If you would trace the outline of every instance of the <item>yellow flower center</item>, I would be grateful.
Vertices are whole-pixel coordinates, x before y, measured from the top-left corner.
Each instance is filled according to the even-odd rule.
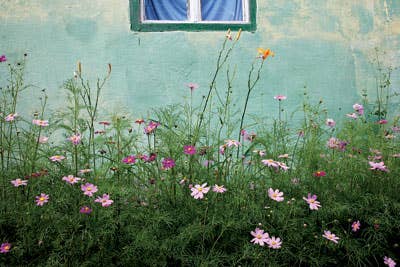
[[[203,188],[201,187],[199,187],[198,190],[200,192],[202,192]]]
[[[44,197],[40,197],[39,199],[40,201],[44,201],[46,199]]]
[[[91,187],[87,187],[86,189],[87,191],[91,191],[93,189]]]
[[[261,234],[257,234],[256,237],[257,239],[261,239],[262,237],[262,235]]]

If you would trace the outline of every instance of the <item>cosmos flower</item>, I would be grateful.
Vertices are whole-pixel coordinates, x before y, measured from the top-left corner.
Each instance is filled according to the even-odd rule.
[[[353,222],[351,228],[352,226],[352,231],[355,232],[356,232],[360,229],[361,223],[360,225],[360,221],[355,221]]]
[[[326,176],[326,172],[324,171],[317,171],[313,173],[313,176],[316,177],[322,177]]]
[[[273,58],[274,54],[270,49],[269,49],[258,48],[258,53],[260,58],[261,57],[264,61],[267,57],[272,56]]]
[[[153,133],[154,133],[154,132],[160,124],[161,123],[155,123],[157,122],[150,121],[150,122],[144,129],[145,134],[149,135]]]
[[[346,114],[346,116],[353,119],[357,119],[358,117],[356,113],[349,113],[351,114]]]
[[[325,230],[324,229],[324,234],[322,236],[327,239],[337,244],[339,239],[341,238],[338,237],[334,234],[329,231]]]
[[[68,138],[68,140],[74,145],[78,145],[80,143],[81,139],[81,135],[79,134],[75,134]]]
[[[31,122],[34,124],[38,126],[43,127],[49,126],[49,124],[48,120],[41,120],[35,119]]]
[[[7,60],[7,58],[4,54],[0,56],[0,64],[2,62],[6,62]]]
[[[353,106],[353,108],[360,116],[364,114],[364,108],[361,104],[355,103]]]
[[[303,197],[304,200],[309,204],[309,208],[312,210],[317,210],[321,207],[320,202],[316,200],[317,198],[317,196],[315,195],[311,195],[311,193],[308,193],[308,197],[307,198]]]
[[[89,206],[85,206],[81,207],[79,212],[83,214],[89,214],[93,211],[92,210]]]
[[[49,159],[53,162],[60,162],[65,159],[65,157],[61,155],[53,155],[55,156],[51,156]]]
[[[327,126],[332,128],[335,127],[336,123],[333,119],[328,118],[325,123]]]
[[[90,197],[94,195],[93,194],[97,192],[98,191],[97,186],[94,185],[90,183],[85,183],[87,184],[82,185],[84,184],[81,185],[81,189],[84,193],[84,195],[86,195]]]
[[[283,193],[284,192],[280,192],[278,189],[274,190],[271,188],[269,188],[268,193],[269,198],[270,198],[278,202],[282,202],[284,200]]]
[[[73,176],[74,175],[67,175],[69,176],[64,176],[62,179],[62,180],[67,182],[68,183],[72,185],[79,182],[81,179],[81,178]]]
[[[219,193],[223,193],[227,191],[227,189],[223,187],[225,186],[223,185],[219,186],[215,184],[212,189],[213,192]]]
[[[197,83],[189,83],[185,85],[191,90],[192,93],[195,89],[199,88],[199,85]]]
[[[285,100],[288,98],[286,96],[282,95],[276,95],[278,96],[274,96],[274,100],[275,99],[279,101]]]
[[[394,267],[396,266],[396,262],[392,259],[386,256],[384,258],[384,264],[389,266],[390,267]]]
[[[9,122],[14,121],[17,116],[18,118],[18,113],[11,113],[9,114],[5,117],[5,121]]]
[[[46,193],[41,193],[41,195],[40,196],[36,196],[36,200],[35,201],[37,206],[42,206],[46,203],[47,203],[49,199],[49,195],[45,194]]]
[[[0,253],[5,254],[5,253],[9,253],[9,252],[11,248],[11,244],[7,242],[6,243],[2,243],[0,247]],[[1,60],[1,56],[0,58]]]
[[[102,194],[104,195],[100,197],[100,195],[95,201],[95,202],[100,203],[101,203],[103,207],[107,207],[111,205],[113,202],[113,200],[111,200],[109,195],[107,194]]]
[[[23,180],[19,178],[16,179],[11,181],[11,183],[15,186],[13,187],[26,186],[28,181],[29,180]]]
[[[264,230],[257,228],[253,231],[250,232],[253,237],[254,237],[250,242],[254,243],[255,244],[259,244],[257,245],[263,246],[266,244],[268,244],[269,239],[269,235],[268,233],[264,233]]]
[[[277,249],[281,248],[282,241],[281,240],[278,236],[278,238],[276,238],[274,236],[270,237],[267,241],[267,245],[268,243],[269,248]]]
[[[388,170],[386,166],[385,166],[383,161],[379,162],[377,162],[369,161],[369,165],[372,167],[369,169],[373,170],[377,170],[387,172]]]
[[[44,144],[48,142],[49,137],[44,136],[40,136],[38,140],[38,141],[40,144]]]
[[[166,170],[173,168],[175,165],[175,161],[171,158],[164,158],[162,161],[163,169]]]
[[[207,187],[207,183],[205,183],[201,185],[197,184],[193,187],[191,189],[192,192],[191,195],[192,196],[196,199],[200,199],[204,198],[204,194],[208,193],[208,192],[210,188],[211,187]]]
[[[135,164],[136,160],[136,157],[134,155],[130,155],[128,156],[123,159],[122,160],[123,163],[128,164]]]
[[[196,154],[197,150],[196,150],[195,146],[190,145],[186,145],[185,147],[184,145],[184,153],[188,155],[192,155]]]

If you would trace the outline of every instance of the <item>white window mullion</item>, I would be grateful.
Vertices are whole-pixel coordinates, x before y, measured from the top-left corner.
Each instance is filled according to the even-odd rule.
[[[200,0],[188,0],[188,9],[189,13],[188,18],[190,22],[195,23],[201,21],[201,5]]]
[[[250,21],[249,14],[250,13],[248,0],[242,0],[242,8],[243,20],[244,22],[248,22]]]

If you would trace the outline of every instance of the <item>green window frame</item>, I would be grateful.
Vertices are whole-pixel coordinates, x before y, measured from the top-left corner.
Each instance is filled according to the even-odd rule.
[[[248,22],[232,23],[227,23],[203,22],[199,23],[181,22],[176,23],[174,22],[163,23],[162,21],[157,23],[149,22],[142,22],[142,13],[143,9],[142,6],[143,0],[130,0],[130,8],[131,30],[138,32],[151,32],[174,31],[226,31],[227,29],[236,30],[242,29],[243,31],[247,31],[254,32],[256,29],[256,17],[257,5],[256,0],[248,0],[249,18]]]

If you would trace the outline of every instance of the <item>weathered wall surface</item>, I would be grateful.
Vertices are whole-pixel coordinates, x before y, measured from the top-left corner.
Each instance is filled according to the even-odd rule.
[[[60,87],[64,80],[72,76],[78,60],[83,63],[84,72],[92,77],[106,72],[106,63],[112,63],[113,71],[103,99],[103,107],[111,111],[124,106],[139,116],[144,115],[149,108],[176,102],[188,93],[183,84],[196,81],[201,86],[196,93],[198,97],[205,94],[216,59],[217,52],[226,33],[220,32],[186,32],[136,33],[130,31],[129,0],[0,0],[0,54],[6,54],[10,60],[20,59],[25,51],[29,54],[27,70],[27,80],[39,86],[47,88],[53,108],[65,103],[59,99]],[[243,95],[245,91],[247,71],[256,54],[256,47],[270,47],[277,55],[270,60],[263,71],[263,77],[254,94],[250,111],[254,113],[268,113],[277,110],[272,97],[277,94],[288,95],[287,105],[294,108],[300,104],[304,85],[314,99],[323,98],[332,113],[339,113],[339,107],[349,112],[353,103],[360,100],[362,91],[374,92],[376,71],[370,62],[374,57],[376,47],[387,53],[380,58],[386,66],[400,67],[400,0],[258,0],[258,27],[256,33],[243,33],[240,43],[233,57],[233,65],[237,65],[238,73],[234,90]],[[399,70],[393,74],[393,85],[399,90]]]

